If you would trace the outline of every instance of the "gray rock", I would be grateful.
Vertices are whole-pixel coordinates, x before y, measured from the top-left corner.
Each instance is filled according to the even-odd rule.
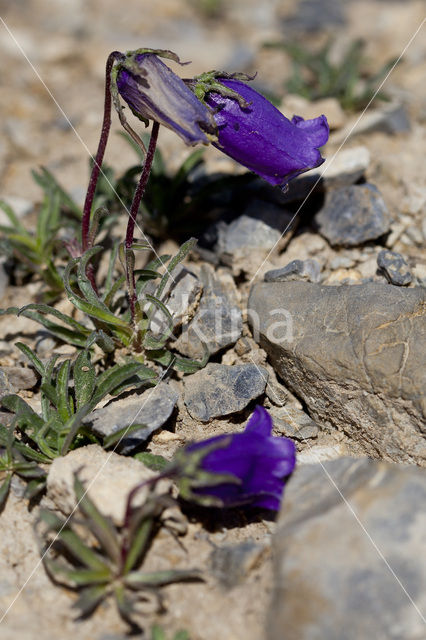
[[[114,401],[104,407],[94,410],[83,420],[94,432],[103,436],[108,436],[125,427],[140,424],[142,429],[133,432],[128,436],[124,437],[117,449],[125,453],[147,440],[150,435],[161,427],[170,417],[178,399],[178,393],[165,382],[161,382],[154,388],[148,389],[139,395],[134,395]]]
[[[213,550],[210,556],[210,570],[212,574],[219,582],[224,589],[232,589],[244,580],[255,565],[259,563],[267,548],[266,544],[259,544],[252,540],[248,540],[238,544],[218,546]]]
[[[402,286],[410,284],[412,280],[412,276],[407,263],[401,254],[387,250],[382,250],[377,257],[377,265],[382,270],[388,281],[392,284]]]
[[[355,133],[359,133],[383,132],[392,135],[400,133],[407,133],[411,129],[409,117],[405,106],[397,102],[393,102],[379,109],[370,111],[360,122],[360,128]]]
[[[8,377],[4,369],[5,368],[0,368],[0,399],[7,395],[11,394],[15,392],[15,390]]]
[[[379,640],[419,639],[424,637],[424,620],[420,612],[426,610],[426,564],[420,560],[424,555],[426,523],[424,508],[426,497],[426,475],[424,470],[363,459],[344,458],[336,461],[299,466],[287,485],[282,509],[273,541],[275,581],[268,618],[266,640],[357,640],[368,638]]]
[[[256,271],[264,258],[279,242],[283,233],[288,230],[294,217],[292,213],[281,206],[260,200],[252,200],[244,215],[242,215],[228,224],[222,221],[217,226],[218,235],[215,250],[222,263],[232,268],[235,275],[244,272],[250,273]],[[252,265],[253,259],[256,266]]]
[[[321,166],[311,170],[305,174],[297,178],[293,183],[305,180],[308,178],[313,182],[320,179],[322,184],[328,189],[349,186],[354,184],[362,177],[369,166],[370,162],[370,152],[365,146],[356,146],[354,147],[340,150],[337,154],[327,158]]]
[[[181,265],[179,265],[173,272],[173,278],[169,278],[161,298],[161,300],[171,314],[173,321],[173,329],[179,327],[184,321],[186,315],[201,293],[202,286],[196,275]],[[157,309],[153,315],[150,326],[150,330],[157,336],[163,334],[168,328],[169,324],[163,312]],[[147,305],[147,309],[151,305]]]
[[[293,34],[297,32],[305,33],[321,31],[333,27],[345,25],[346,19],[346,13],[344,4],[334,0],[303,0],[296,5],[296,9],[294,14],[285,18],[283,25],[286,33]]]
[[[69,452],[66,456],[56,458],[50,466],[48,471],[47,486],[47,496],[63,514],[69,515],[76,507],[76,498],[74,490],[74,474],[78,471],[80,479],[87,489],[89,496],[99,510],[106,516],[111,517],[115,524],[121,526],[125,515],[128,495],[133,488],[156,475],[142,463],[133,458],[121,456],[113,451],[107,452],[98,445],[92,444]],[[135,505],[142,505],[147,496],[148,487],[141,487],[140,491],[135,497]],[[158,491],[170,489],[170,480],[161,480],[162,485]]]
[[[222,223],[218,230],[218,239],[216,247],[216,252],[221,256],[227,255],[231,257],[234,251],[239,249],[256,248],[271,249],[280,238],[281,232],[276,228],[274,228],[263,221],[246,215],[242,215],[229,224]]]
[[[175,349],[182,354],[194,359],[202,359],[207,348],[209,354],[214,354],[222,349],[232,345],[240,338],[242,330],[242,315],[240,309],[229,294],[224,284],[216,277],[212,268],[204,265],[201,272],[201,277],[203,284],[203,294],[197,311],[194,317],[173,345]]]
[[[235,365],[230,366],[219,364],[209,363],[205,368],[185,378],[185,388],[184,401],[191,416],[205,422],[215,417],[228,415],[242,410],[253,400],[258,397],[264,392],[268,376],[266,369],[251,364]]]
[[[426,369],[424,365],[426,345],[426,292],[422,287],[408,289],[390,286],[384,283],[369,283],[356,286],[326,286],[303,282],[257,283],[250,293],[248,314],[255,338],[268,353],[272,364],[286,386],[305,402],[310,415],[324,429],[336,428],[348,434],[359,447],[371,456],[426,465],[425,417],[426,413]]]
[[[319,428],[306,412],[295,407],[286,407],[280,410],[274,409],[270,411],[274,421],[274,428],[279,431],[284,435],[298,440],[303,442],[308,439],[312,439],[317,437],[319,433]]]
[[[6,366],[1,368],[1,371],[6,375],[10,385],[14,390],[14,392],[31,389],[36,385],[38,379],[33,369],[25,367],[15,366]]]
[[[319,227],[320,233],[329,241],[332,246],[356,246],[380,237],[390,229],[390,219],[388,210],[379,191],[373,184],[361,184],[334,190],[327,195],[324,206],[317,215],[315,219]]]
[[[276,282],[298,280],[303,280],[313,282],[319,282],[320,278],[321,267],[317,260],[313,259],[300,260],[296,259],[287,264],[285,267],[268,271],[264,274],[264,282]]]

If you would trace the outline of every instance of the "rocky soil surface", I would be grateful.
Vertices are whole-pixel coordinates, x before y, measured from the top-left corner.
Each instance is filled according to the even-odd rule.
[[[293,180],[285,193],[256,180],[239,187],[243,195],[236,207],[230,193],[197,235],[199,242],[162,299],[173,316],[176,352],[200,360],[208,349],[209,364],[193,375],[170,374],[153,390],[134,391],[117,400],[109,397],[84,420],[94,434],[108,435],[130,423],[136,414],[142,426],[123,441],[120,453],[108,454],[95,444],[74,451],[50,466],[47,490],[41,504],[67,516],[72,509],[71,470],[82,466],[89,480],[109,457],[92,488],[91,498],[118,521],[129,489],[151,472],[129,455],[137,448],[169,458],[187,442],[242,429],[257,403],[268,409],[274,419],[274,435],[293,438],[298,450],[297,468],[289,482],[276,523],[268,514],[238,511],[201,520],[190,513],[178,539],[162,531],[150,554],[151,569],[198,567],[204,570],[205,584],[176,584],[166,588],[166,611],[159,616],[148,610],[141,624],[159,622],[169,636],[185,628],[191,640],[352,640],[369,637],[379,640],[420,640],[426,637],[425,499],[426,495],[426,188],[424,178],[424,150],[426,146],[426,64],[425,25],[410,43],[424,17],[424,2],[305,0],[283,2],[160,0],[154,2],[97,0],[1,2],[0,71],[8,89],[1,93],[0,193],[30,230],[35,226],[41,195],[30,169],[46,165],[81,205],[88,179],[88,152],[95,151],[102,119],[104,65],[108,52],[145,46],[175,50],[183,60],[192,60],[191,75],[213,68],[257,73],[256,88],[278,96],[284,115],[327,116],[332,128],[324,165]],[[23,483],[14,479],[10,497],[0,517],[0,638],[7,639],[122,640],[129,632],[111,604],[104,605],[91,617],[77,621],[72,607],[77,595],[53,585],[43,568],[34,531],[39,506],[22,499]],[[373,69],[405,52],[383,87],[391,102],[374,101],[365,112],[345,112],[334,97],[315,102],[283,92],[292,67],[283,52],[262,47],[265,42],[299,37],[314,44],[323,42],[333,34],[336,60],[348,41],[362,36]],[[59,343],[29,318],[0,317],[0,398],[13,391],[40,411],[39,376],[13,344],[19,340],[34,348],[42,360],[76,354],[75,348]],[[18,282],[7,258],[0,258],[0,307],[21,306],[38,300],[43,285],[36,279]],[[189,153],[178,137],[163,128],[159,144],[169,171],[174,172]],[[213,148],[205,149],[204,178],[218,173],[238,176],[246,171]],[[113,134],[106,159],[119,173],[134,163],[134,154],[120,136]],[[153,239],[159,254],[177,252],[176,234]],[[125,236],[125,215],[117,224],[117,235]],[[1,410],[0,421],[8,425],[12,414]],[[66,301],[56,305],[69,313]]]

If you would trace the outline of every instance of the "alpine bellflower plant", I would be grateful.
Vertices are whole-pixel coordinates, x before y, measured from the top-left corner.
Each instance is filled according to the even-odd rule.
[[[229,74],[213,71],[201,75],[190,82],[195,92],[213,111],[217,127],[218,139],[214,146],[273,185],[285,188],[290,180],[303,172],[321,165],[324,161],[319,150],[327,141],[329,136],[329,129],[326,117],[322,115],[314,119],[306,120],[299,116],[294,116],[291,121],[263,96],[241,80],[253,79],[243,74]]]
[[[273,510],[279,510],[285,484],[295,467],[296,457],[295,445],[289,438],[271,436],[272,420],[270,415],[262,406],[257,406],[242,433],[224,434],[199,442],[188,445],[175,456],[176,470],[175,476],[182,498],[200,505],[223,507],[252,506]]]

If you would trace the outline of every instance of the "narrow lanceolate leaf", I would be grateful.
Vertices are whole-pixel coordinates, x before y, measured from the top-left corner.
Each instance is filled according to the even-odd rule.
[[[0,511],[2,510],[6,502],[9,493],[11,482],[12,476],[11,472],[3,482],[0,486]]]
[[[196,238],[191,238],[183,244],[180,248],[178,252],[170,261],[167,267],[166,273],[164,274],[160,283],[155,293],[155,298],[160,298],[163,292],[167,282],[169,278],[172,274],[177,265],[185,258],[197,242]]]
[[[47,475],[45,474],[44,478],[40,478],[34,479],[27,483],[24,494],[24,497],[28,500],[30,500],[44,490],[46,486]]]
[[[155,455],[148,452],[140,452],[132,456],[141,462],[146,466],[153,471],[160,472],[164,470],[170,463],[167,459],[160,455]]]
[[[45,366],[32,349],[31,349],[25,344],[18,341],[15,345],[30,361],[34,367],[41,376],[44,376],[45,370]]]
[[[25,314],[27,310],[34,310],[43,314],[51,315],[78,332],[84,334],[89,334],[90,330],[70,316],[66,315],[54,307],[45,304],[37,303],[31,303],[18,310],[20,315],[26,315],[26,317],[32,317]]]
[[[78,263],[80,259],[76,258],[69,262],[64,273],[64,284],[67,295],[69,299],[77,308],[96,320],[111,326],[111,327],[119,329],[118,334],[130,338],[132,334],[132,330],[125,321],[111,313],[101,300],[97,297],[96,302],[89,302],[75,293],[69,283],[71,271]]]
[[[58,402],[57,406],[59,417],[65,424],[72,414],[72,409],[68,395],[69,391],[69,381],[71,365],[70,360],[65,360],[60,366],[57,375],[56,385]]]
[[[76,560],[86,567],[93,570],[104,571],[109,567],[100,557],[100,556],[87,546],[73,530],[66,526],[63,529],[55,527],[58,532],[60,540]],[[43,519],[45,519],[43,514]]]
[[[12,207],[9,206],[4,200],[0,200],[0,209],[2,209],[8,218],[12,226],[11,229],[17,231],[25,236],[29,237],[30,235],[20,220],[15,213]]]
[[[89,521],[88,526],[112,561],[116,563],[120,561],[120,548],[115,528],[108,518],[102,515],[95,505],[89,497],[81,481],[75,475],[74,482],[74,490],[79,505],[79,509],[85,514]]]
[[[78,355],[74,364],[73,371],[74,384],[75,388],[76,406],[77,410],[89,402],[92,397],[95,387],[95,383],[96,377],[95,368],[91,361],[89,351],[85,350]]]
[[[50,560],[49,563],[49,568],[51,572],[61,574],[72,584],[77,587],[84,587],[88,585],[105,584],[111,580],[111,571],[107,566],[103,570],[87,569],[70,569],[63,565]]]
[[[105,437],[103,441],[103,448],[107,449],[119,442],[123,439],[130,436],[133,433],[147,428],[147,438],[150,433],[149,429],[147,425],[141,424],[131,424],[124,427]]]
[[[99,402],[104,396],[118,388],[134,376],[138,376],[142,373],[144,378],[148,378],[152,377],[151,370],[142,363],[135,362],[131,362],[123,365],[114,365],[98,376],[96,389],[93,400]]]
[[[79,610],[81,619],[94,612],[101,602],[107,595],[107,586],[103,585],[99,585],[97,586],[92,586],[84,588],[80,593],[79,597],[72,607]]]
[[[50,171],[44,167],[41,167],[40,172],[32,171],[33,178],[41,187],[45,193],[50,193],[55,190],[59,193],[61,202],[71,211],[72,211],[79,220],[82,216],[82,212],[80,208],[66,191],[59,183]]]
[[[37,305],[31,304],[21,309],[17,307],[10,307],[6,309],[0,309],[0,317],[4,315],[22,315],[37,322],[46,328],[53,335],[63,341],[84,348],[86,336],[90,333],[90,330],[81,325],[84,330],[80,333],[76,331],[67,328],[51,321],[46,318],[40,313],[36,311],[33,311],[27,307],[33,308],[38,307],[45,307],[48,305]],[[50,307],[46,307],[53,315],[57,315],[56,310]]]
[[[137,562],[141,562],[146,551],[147,550],[154,524],[153,517],[146,517],[140,524],[132,538],[130,547],[125,560],[123,572],[125,576],[133,569]]]
[[[188,570],[167,570],[155,572],[143,572],[135,571],[128,574],[125,579],[125,583],[130,587],[136,588],[139,587],[157,587],[182,581],[197,581],[202,580],[200,571],[193,569]]]
[[[24,417],[28,420],[33,422],[35,428],[39,428],[43,425],[43,421],[25,401],[19,396],[15,394],[10,394],[2,398],[0,402],[5,408],[14,413],[19,417]]]

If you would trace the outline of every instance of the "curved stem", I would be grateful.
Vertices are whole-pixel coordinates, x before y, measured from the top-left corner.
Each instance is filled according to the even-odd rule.
[[[90,241],[89,237],[90,225],[91,211],[95,192],[110,130],[111,122],[111,73],[115,60],[123,55],[120,52],[114,51],[108,57],[106,65],[105,84],[104,114],[100,139],[90,178],[83,209],[81,239],[83,252],[90,248]]]
[[[134,194],[130,210],[125,241],[126,267],[126,277],[129,295],[130,310],[133,323],[135,323],[136,307],[137,298],[136,291],[136,285],[133,265],[134,261],[130,256],[134,235],[134,230],[141,200],[144,194],[149,177],[154,157],[158,137],[159,127],[159,123],[155,121],[153,123],[149,145],[147,153],[138,185]]]
[[[138,185],[134,194],[129,214],[129,218],[127,227],[125,243],[125,248],[130,249],[133,243],[133,239],[135,223],[141,200],[144,194],[150,173],[151,169],[158,137],[159,127],[159,123],[155,120],[153,123],[149,145],[147,153]]]

